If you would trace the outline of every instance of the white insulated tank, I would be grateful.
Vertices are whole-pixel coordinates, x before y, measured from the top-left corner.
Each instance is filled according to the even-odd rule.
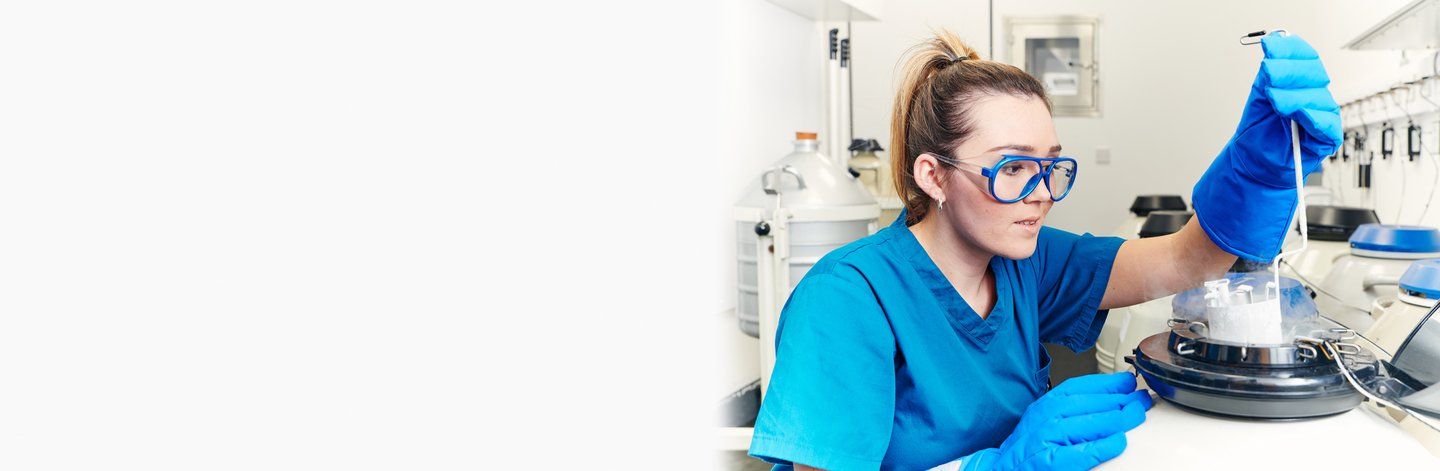
[[[1366,332],[1376,319],[1372,316],[1372,305],[1379,297],[1396,297],[1399,278],[1415,260],[1440,257],[1440,229],[1420,226],[1365,224],[1356,229],[1349,239],[1349,252],[1337,258],[1333,268],[1316,289],[1316,304],[1320,314],[1358,332]]]
[[[737,242],[738,297],[736,309],[740,330],[760,339],[761,375],[762,392],[768,384],[769,374],[774,362],[774,334],[780,311],[793,288],[818,260],[829,252],[872,233],[880,208],[875,199],[856,178],[819,152],[816,133],[796,133],[793,152],[775,163],[752,184],[734,208],[735,231]]]
[[[1372,306],[1371,312],[1374,322],[1369,328],[1360,332],[1367,338],[1392,355],[1409,336],[1440,299],[1440,259],[1427,259],[1413,262],[1400,278],[1398,282],[1398,292],[1396,296],[1377,299]]]
[[[1285,273],[1295,277],[1314,290],[1326,278],[1337,259],[1350,251],[1348,239],[1359,226],[1366,224],[1379,224],[1378,216],[1372,209],[1324,205],[1307,205],[1307,231],[1309,238],[1307,248],[1292,259],[1287,259],[1283,262]],[[1288,240],[1286,246],[1294,246]],[[1299,236],[1293,232],[1292,236]]]

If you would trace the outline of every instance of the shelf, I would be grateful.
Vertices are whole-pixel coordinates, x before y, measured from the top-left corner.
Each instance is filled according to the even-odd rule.
[[[1415,50],[1440,48],[1440,0],[1416,0],[1400,9],[1343,46],[1346,50]]]
[[[810,20],[826,22],[835,21],[879,21],[883,0],[768,0],[769,2]]]

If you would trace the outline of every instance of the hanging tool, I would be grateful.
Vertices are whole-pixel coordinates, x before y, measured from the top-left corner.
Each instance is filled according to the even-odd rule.
[[[1413,162],[1421,152],[1421,127],[1411,122],[1407,127],[1407,153],[1409,161]]]
[[[1394,140],[1395,130],[1391,123],[1387,122],[1382,130],[1381,141],[1381,150],[1382,160],[1387,160],[1393,154],[1394,148]]]

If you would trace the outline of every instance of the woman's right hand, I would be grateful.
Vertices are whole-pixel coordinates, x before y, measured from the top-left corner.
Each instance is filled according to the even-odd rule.
[[[1062,383],[1028,406],[1015,429],[999,448],[982,450],[963,459],[961,465],[963,470],[1023,470],[1027,469],[1086,470],[1120,455],[1126,447],[1125,433],[1143,423],[1146,412],[1154,403],[1146,390],[1136,390],[1136,379],[1133,374],[1121,372],[1110,374],[1094,374],[1073,378]]]

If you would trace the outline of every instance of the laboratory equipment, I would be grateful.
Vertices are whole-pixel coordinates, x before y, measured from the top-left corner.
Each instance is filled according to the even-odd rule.
[[[877,139],[854,139],[848,149],[851,153],[849,167],[857,174],[857,178],[872,195],[878,198],[894,194],[893,185],[888,166],[876,153],[884,150]]]
[[[1180,293],[1174,300],[1174,317],[1167,330],[1144,338],[1127,359],[1161,397],[1184,408],[1228,416],[1279,419],[1325,416],[1348,411],[1360,402],[1363,397],[1348,385],[1341,372],[1312,346],[1297,342],[1301,338],[1340,334],[1328,330],[1337,326],[1317,317],[1314,305],[1299,282],[1285,277],[1278,288],[1267,271],[1250,273],[1232,273],[1205,286]],[[1260,314],[1274,310],[1278,305],[1279,317]]]
[[[1312,348],[1299,343],[1276,345],[1244,345],[1210,339],[1203,334],[1205,323],[1175,322],[1171,330],[1148,337],[1127,358],[1146,380],[1151,389],[1167,401],[1190,410],[1226,416],[1268,419],[1289,419],[1327,416],[1348,411],[1360,403],[1363,397],[1345,382],[1342,372]]]
[[[1414,262],[1399,280],[1400,291],[1396,298],[1380,298],[1374,304],[1375,323],[1364,333],[1364,337],[1378,347],[1376,354],[1381,360],[1394,361],[1389,352],[1398,352],[1434,308],[1440,296],[1440,259],[1428,259]],[[1440,454],[1440,431],[1435,430],[1404,414],[1371,401],[1369,405],[1380,416],[1400,426],[1403,430],[1435,453]]]
[[[819,142],[815,133],[797,132],[793,152],[775,163],[754,182],[734,208],[733,216],[736,221],[738,293],[737,314],[740,330],[760,339],[762,392],[774,363],[774,333],[781,308],[793,288],[819,259],[829,252],[873,232],[874,219],[881,213],[875,199],[852,174],[842,170],[829,158],[819,152]]]
[[[1286,269],[1303,283],[1314,288],[1325,279],[1337,258],[1349,252],[1349,238],[1359,226],[1366,224],[1379,224],[1378,216],[1373,209],[1320,205],[1307,205],[1307,225],[1309,242],[1307,249],[1294,257],[1285,261]],[[1298,230],[1291,234],[1298,236]],[[1311,195],[1306,194],[1307,202]]]
[[[1351,384],[1383,412],[1381,415],[1399,423],[1403,429],[1434,451],[1440,443],[1440,317],[1436,317],[1437,307],[1431,307],[1420,319],[1417,325],[1408,333],[1392,355],[1381,352],[1380,358],[1370,364],[1360,363],[1351,369],[1351,357],[1364,358],[1369,352],[1354,344],[1347,345],[1324,341],[1322,345],[1336,364],[1341,366]]]
[[[1386,297],[1377,299],[1372,306],[1372,315],[1374,322],[1370,327],[1362,332],[1366,338],[1386,352],[1395,352],[1428,312],[1435,307],[1440,296],[1440,259],[1428,259],[1413,262],[1398,279],[1398,294],[1394,297]]]
[[[1152,212],[1147,216],[1144,222],[1140,227],[1138,234],[1140,238],[1154,237],[1171,234],[1179,231],[1193,216],[1193,212],[1183,211],[1162,210]]]
[[[1221,415],[1266,418],[1295,418],[1321,416],[1347,411],[1360,402],[1361,396],[1349,387],[1335,366],[1322,361],[1295,343],[1296,338],[1326,327],[1315,315],[1315,307],[1297,280],[1281,277],[1281,287],[1275,286],[1266,272],[1231,274],[1175,296],[1174,317],[1169,330],[1147,337],[1133,350],[1134,356],[1126,359],[1146,378],[1148,385],[1162,397],[1183,407]],[[1253,306],[1274,302],[1282,308],[1280,318],[1258,316]]]
[[[849,164],[850,154],[846,149],[850,143],[854,125],[852,116],[853,106],[852,102],[853,94],[851,81],[852,71],[852,45],[849,37],[850,29],[847,22],[844,33],[847,37],[841,37],[841,28],[832,28],[828,30],[828,49],[826,73],[826,107],[825,112],[826,120],[823,150],[840,171],[846,171],[850,168]]]
[[[1135,305],[1110,310],[1095,347],[1098,372],[1106,373],[1131,369],[1126,364],[1118,360],[1117,353],[1130,352],[1146,337],[1168,329],[1168,321],[1172,318],[1171,307],[1173,296],[1166,296]],[[1178,232],[1193,215],[1190,211],[1151,211],[1141,226],[1140,237],[1154,237]]]
[[[1131,215],[1114,230],[1110,235],[1129,239],[1137,238],[1141,226],[1150,212],[1161,210],[1184,211],[1188,208],[1181,195],[1165,194],[1157,194],[1153,195],[1137,195],[1128,209]]]
[[[1383,127],[1381,134],[1381,152],[1382,160],[1387,160],[1394,153],[1394,141],[1395,129],[1392,123],[1386,122]]]
[[[1224,416],[1265,419],[1294,419],[1326,416],[1347,412],[1367,397],[1433,428],[1440,412],[1440,319],[1435,319],[1433,306],[1406,335],[1392,357],[1364,346],[1354,331],[1314,315],[1314,307],[1297,282],[1283,277],[1284,287],[1278,290],[1283,316],[1278,326],[1266,321],[1258,322],[1233,316],[1246,310],[1217,310],[1216,302],[1230,297],[1235,308],[1255,304],[1243,291],[1269,279],[1269,275],[1233,274],[1176,296],[1171,330],[1146,338],[1125,360],[1135,366],[1152,390],[1166,400],[1188,410]]]
[[[1421,155],[1422,145],[1422,128],[1411,122],[1407,127],[1407,151],[1408,161],[1413,162],[1417,156]]]
[[[1348,328],[1363,332],[1369,328],[1374,320],[1371,315],[1372,304],[1377,298],[1396,295],[1399,278],[1415,260],[1440,257],[1440,230],[1429,227],[1397,225],[1363,224],[1349,237],[1349,252],[1335,258],[1334,267],[1315,290],[1318,294],[1315,300],[1321,314]]]
[[[834,156],[835,162],[843,168],[845,156],[841,155],[842,144],[840,128],[842,124],[841,119],[841,72],[839,57],[840,49],[840,28],[833,28],[828,31],[829,45],[828,49],[827,76],[827,125],[824,131],[828,133],[824,151]]]

